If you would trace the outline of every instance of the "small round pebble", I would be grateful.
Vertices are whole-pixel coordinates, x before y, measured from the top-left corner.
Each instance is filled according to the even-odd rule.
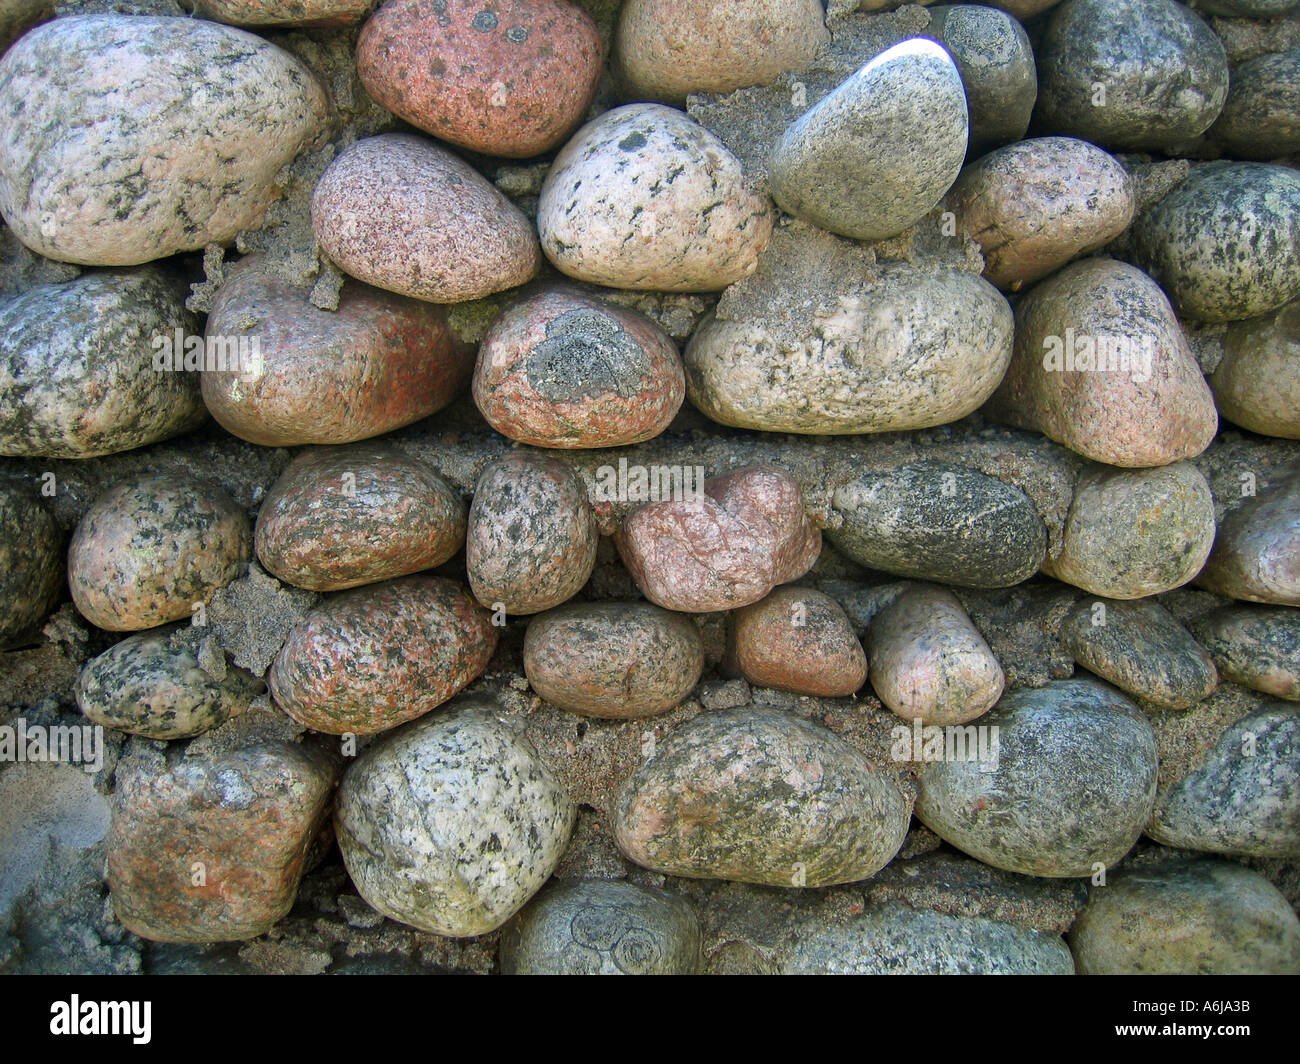
[[[848,617],[839,603],[828,595],[810,588],[779,587],[759,602],[736,611],[733,620],[731,650],[741,673],[751,684],[817,697],[847,697],[859,691],[867,677],[867,657]]]
[[[1249,606],[1230,606],[1215,611],[1197,621],[1194,630],[1227,679],[1262,693],[1291,701],[1300,701],[1300,610],[1286,607]]]
[[[1199,586],[1224,596],[1247,601],[1286,606],[1300,606],[1300,470],[1282,478],[1273,488],[1248,499],[1222,518],[1209,560],[1197,580]]]
[[[495,703],[466,697],[447,712],[409,724],[369,748],[345,773],[336,804],[336,833],[347,870],[365,902],[392,919],[439,935],[470,938],[499,928],[541,888],[557,866],[573,828],[576,808],[532,747],[498,719]]]
[[[542,265],[536,235],[526,217],[477,171],[453,153],[422,137],[398,132],[363,138],[344,150],[329,166],[315,188],[311,210],[314,231],[322,249],[344,272],[370,285],[434,303],[447,304],[477,299],[528,282]]]
[[[286,583],[316,591],[340,590],[433,568],[451,559],[465,543],[467,507],[458,494],[436,471],[387,443],[372,442],[305,451],[292,461],[266,494],[255,528],[254,543],[258,559],[267,571]]]
[[[561,882],[543,891],[503,928],[500,955],[503,975],[648,975],[697,974],[702,966],[702,936],[697,918],[688,903],[666,892],[622,880],[586,880],[577,882]]]
[[[478,601],[490,609],[515,614],[536,614],[565,602],[583,588],[594,569],[598,539],[596,519],[588,500],[585,483],[569,465],[543,454],[516,452],[485,469],[476,485],[468,519],[466,562],[470,584]]]
[[[1300,440],[1300,300],[1293,300],[1278,310],[1229,324],[1222,340],[1222,358],[1208,380],[1222,417],[1248,430],[1265,435]]]
[[[612,109],[581,128],[556,157],[541,189],[537,219],[542,248],[554,267],[572,278],[616,288],[692,292],[719,290],[752,272],[772,233],[773,215],[769,202],[748,186],[739,161],[718,138],[678,110],[658,104],[639,103]]]
[[[371,98],[403,119],[446,142],[489,155],[522,158],[538,155],[560,145],[581,121],[599,83],[603,56],[599,30],[580,6],[562,0],[396,0],[383,4],[366,23],[357,42],[357,73]]]
[[[0,651],[33,638],[57,605],[64,585],[63,537],[53,519],[37,500],[37,492],[29,487],[0,481]]]
[[[704,668],[704,648],[700,631],[689,618],[646,602],[568,604],[539,616],[529,624],[523,648],[524,671],[532,688],[543,698],[561,708],[587,716],[615,719],[629,719],[658,715],[680,704],[694,688]]]
[[[676,414],[685,396],[684,370],[675,343],[652,321],[639,313],[572,291],[547,289],[505,310],[492,324],[480,347],[473,380],[474,401],[492,427],[515,441],[551,448],[595,448],[640,443],[662,433]]]
[[[496,648],[499,632],[462,584],[442,577],[414,575],[333,594],[309,613],[289,634],[266,677],[274,703],[304,726],[331,734],[370,734],[387,730],[426,714],[445,702],[482,673]]]
[[[221,489],[190,477],[148,474],[121,482],[93,501],[74,531],[68,553],[68,579],[74,603],[82,615],[94,625],[112,631],[142,630],[196,615],[195,607],[241,574],[251,556],[252,536],[248,516]]]

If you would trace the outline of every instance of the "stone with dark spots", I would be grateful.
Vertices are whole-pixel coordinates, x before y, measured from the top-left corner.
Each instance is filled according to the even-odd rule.
[[[200,620],[198,608],[219,589],[240,576],[251,556],[251,527],[246,513],[218,488],[190,477],[146,474],[116,484],[93,501],[74,531],[68,553],[68,581],[76,608],[90,623],[111,631],[142,630],[183,618]]]
[[[815,589],[788,586],[777,588],[757,603],[737,610],[732,621],[729,650],[739,671],[751,684],[820,697],[846,697],[857,693],[867,678],[867,657],[847,615],[836,600]]]
[[[500,953],[503,975],[646,975],[697,974],[702,966],[702,934],[692,907],[675,895],[624,880],[585,880],[576,882],[559,881],[539,894],[502,931]]]
[[[336,834],[348,872],[365,902],[390,918],[438,935],[461,937],[481,935],[500,927],[542,887],[560,860],[574,825],[576,808],[528,741],[519,737],[498,718],[495,702],[465,697],[448,712],[407,725],[370,747],[346,772],[337,797]]]
[[[943,44],[959,70],[966,95],[969,125],[968,158],[975,158],[998,146],[1020,140],[1026,132],[1037,95],[1036,66],[1029,38],[1018,21],[1007,14],[979,4],[929,6],[931,21],[926,35]]]
[[[1294,858],[1300,855],[1300,717],[1294,705],[1261,699],[1259,707],[1225,728],[1211,744],[1208,736],[1198,744],[1205,750],[1182,778],[1162,782],[1156,806],[1145,831],[1150,838],[1167,846],[1235,856]]]
[[[955,214],[957,227],[979,243],[985,262],[984,276],[1003,290],[1016,290],[1053,272],[1070,260],[1094,251],[1119,236],[1132,221],[1135,205],[1133,182],[1117,158],[1084,141],[1065,137],[1046,137],[1021,141],[994,151],[967,167],[947,195],[946,206]]]
[[[1213,439],[1219,424],[1213,398],[1167,297],[1150,277],[1127,263],[1104,259],[1089,259],[1069,265],[1037,285],[1017,304],[1014,356],[1003,382],[986,408],[993,417],[1018,427],[1033,429],[1095,461],[1126,468],[1164,465],[1201,454]]]
[[[1289,701],[1300,701],[1300,610],[1284,607],[1250,606],[1228,606],[1197,619],[1193,629],[1226,678],[1251,689]]]
[[[276,0],[196,0],[194,5],[197,12],[209,18],[232,25],[264,27],[336,27],[354,24],[365,18],[375,5],[375,0],[294,0],[290,4]]]
[[[689,292],[717,291],[753,271],[758,256],[770,238],[774,219],[770,203],[748,186],[740,162],[716,137],[678,110],[656,104],[643,103],[614,108],[579,129],[556,157],[541,189],[537,218],[543,251],[557,269],[575,279],[615,288]]]
[[[330,595],[291,631],[266,677],[274,703],[300,724],[327,734],[370,734],[387,730],[426,714],[448,700],[483,672],[497,645],[498,631],[462,584],[439,576],[413,575]]]
[[[457,492],[435,470],[386,443],[370,442],[342,447],[307,450],[294,459],[268,491],[255,526],[254,543],[258,559],[269,572],[285,582],[315,591],[334,591],[406,575],[443,564],[459,551],[465,540],[467,506]]]
[[[357,44],[357,70],[362,84],[374,100],[403,119],[446,142],[490,155],[518,158],[534,157],[561,145],[581,121],[596,92],[603,60],[601,40],[596,25],[580,7],[565,0],[494,0],[488,9],[481,0],[452,0],[436,5],[427,0],[396,0],[382,6],[365,24]]]
[[[524,670],[530,684],[542,698],[564,709],[587,716],[620,719],[640,718],[660,714],[680,704],[694,688],[704,668],[704,644],[699,630],[691,619],[646,602],[568,604],[539,616],[529,624],[523,651]]]
[[[1273,312],[1229,324],[1222,339],[1223,356],[1208,380],[1223,418],[1253,432],[1276,437],[1300,440],[1300,302],[1299,298]]]
[[[1300,297],[1300,176],[1292,168],[1256,163],[1219,162],[1196,167],[1188,177],[1135,222],[1131,232],[1133,260],[1162,284],[1181,316],[1208,322],[1234,321],[1266,313]]]
[[[899,717],[939,726],[962,724],[983,716],[1001,697],[1007,680],[999,661],[957,598],[946,589],[928,585],[910,587],[873,618],[865,639],[873,688],[883,703]]]
[[[1110,686],[1088,678],[1055,682],[1042,689],[1023,688],[1008,693],[980,722],[980,727],[997,728],[997,753],[991,764],[957,757],[932,763],[921,776],[916,816],[949,843],[986,864],[1020,874],[1051,877],[1086,877],[1117,863],[1133,847],[1148,821],[1156,800],[1157,754],[1155,735],[1141,712]]]
[[[1214,500],[1204,476],[1188,461],[1152,469],[1123,470],[1098,466],[1085,473],[1077,483],[1064,528],[1061,551],[1044,559],[1042,572],[1094,594],[1117,599],[1135,599],[1168,591],[1194,580],[1209,555],[1215,538]]]
[[[1235,975],[1300,974],[1300,921],[1282,893],[1260,873],[1228,861],[1195,858],[1126,869],[1090,891],[1088,903],[1071,929],[1070,944],[1081,974],[1116,975]]]
[[[786,212],[841,235],[865,242],[895,237],[933,209],[957,177],[966,153],[969,129],[965,91],[959,72],[948,52],[931,40],[913,37],[877,55],[814,106],[791,123],[773,149],[769,163],[769,180],[774,200]]]
[[[966,467],[924,460],[886,472],[867,472],[835,489],[832,502],[835,518],[825,532],[833,545],[859,564],[888,573],[968,587],[1006,587],[1030,578],[1042,564],[1047,547],[1047,533],[1036,507],[1020,489]]]
[[[1197,580],[1199,586],[1224,596],[1247,601],[1286,606],[1300,606],[1300,473],[1299,469],[1282,478],[1273,487],[1244,502],[1224,517],[1213,545],[1213,552]]]
[[[0,651],[33,639],[58,603],[64,584],[63,536],[51,516],[39,502],[35,487],[0,481]]]
[[[1228,92],[1228,69],[1225,46],[1204,21],[1189,8],[1172,0],[1067,0],[1054,10],[1038,49],[1039,95],[1034,119],[1044,132],[1075,136],[1107,148],[1136,151],[1172,149],[1204,132],[1220,113]]]
[[[622,852],[639,865],[672,875],[793,887],[820,887],[866,879],[888,863],[900,848],[909,823],[910,805],[891,778],[879,772],[860,752],[818,725],[773,709],[744,708],[703,713],[672,732],[632,774],[619,795],[614,816],[614,835]]]
[[[701,498],[653,502],[630,511],[615,539],[620,556],[645,597],[664,608],[690,612],[706,612],[743,607],[761,599],[777,585],[799,578],[811,568],[821,551],[821,533],[809,523],[799,485],[784,471],[773,466],[752,466],[706,481]]]
[[[428,139],[410,134],[392,133],[360,139],[342,152],[327,169],[316,186],[311,207],[314,232],[322,249],[344,272],[370,285],[434,303],[447,304],[478,299],[532,280],[542,263],[536,236],[527,218],[500,192],[466,162]]]
[[[1218,685],[1218,675],[1212,655],[1159,603],[1149,598],[1132,601],[1086,598],[1079,601],[1066,618],[1060,632],[1061,641],[1079,664],[1131,695],[1168,709],[1186,709],[1210,695]]]
[[[189,739],[246,710],[253,698],[265,689],[261,681],[248,672],[226,664],[224,652],[217,648],[215,661],[207,662],[192,640],[184,638],[184,629],[167,628],[127,637],[86,663],[79,674],[75,691],[77,706],[87,718],[105,727],[158,740]]]
[[[68,282],[38,285],[0,304],[0,454],[25,457],[88,458],[132,449],[190,431],[206,419],[195,373],[188,371],[181,357],[185,339],[197,334],[197,319],[184,308],[184,286],[155,268],[116,272],[90,272]]]
[[[662,433],[677,413],[685,394],[684,371],[674,342],[646,316],[572,291],[553,289],[537,293],[503,312],[492,324],[479,349],[473,382],[474,401],[491,425],[509,438],[537,446],[561,448],[609,447],[641,442]]]
[[[60,17],[29,32],[0,60],[0,111],[6,115],[6,135],[0,147],[0,214],[24,245],[51,259],[89,265],[128,266],[232,241],[241,230],[256,228],[280,193],[279,174],[302,150],[323,141],[328,132],[330,106],[325,91],[302,61],[253,34],[209,21],[185,18],[109,14]]]
[[[342,284],[338,311],[324,311],[310,304],[309,290],[296,288],[274,275],[257,259],[244,259],[233,269],[216,297],[207,325],[208,344],[215,356],[226,354],[225,365],[215,360],[201,375],[203,398],[216,420],[231,433],[263,446],[347,443],[385,433],[428,416],[448,404],[466,385],[472,368],[472,351],[449,332],[444,309],[347,280]]]
[[[1229,154],[1237,158],[1268,160],[1300,152],[1300,47],[1289,51],[1259,56],[1234,67],[1231,72],[1229,94],[1222,112],[1210,131],[1210,137],[1223,145]]]
[[[589,503],[584,482],[569,465],[543,454],[517,452],[486,468],[478,480],[469,513],[465,558],[470,584],[478,601],[488,608],[514,614],[533,614],[557,606],[573,596],[584,586],[594,570],[598,537],[596,518]]]
[[[119,763],[116,773],[108,848],[108,886],[117,918],[129,931],[153,941],[203,943],[249,939],[268,932],[292,907],[310,850],[327,821],[338,766],[313,746],[266,739],[227,749],[207,748],[202,738],[185,747],[141,749]]]

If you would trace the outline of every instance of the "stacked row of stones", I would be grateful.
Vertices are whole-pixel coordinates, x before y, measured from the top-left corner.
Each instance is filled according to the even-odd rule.
[[[67,586],[84,619],[126,637],[84,667],[77,704],[96,723],[178,746],[135,759],[117,778],[108,880],[123,924],[149,939],[200,942],[254,937],[283,918],[327,822],[361,896],[386,916],[441,935],[474,936],[505,926],[505,970],[694,970],[702,961],[697,921],[681,899],[629,883],[561,884],[539,895],[569,844],[576,808],[553,772],[469,685],[488,670],[506,617],[532,615],[522,650],[528,684],[559,711],[619,720],[660,716],[689,698],[706,666],[699,614],[729,612],[723,670],[758,686],[831,699],[870,689],[903,722],[997,728],[997,761],[938,760],[909,788],[833,732],[785,712],[746,706],[704,712],[673,730],[629,775],[608,818],[623,855],[660,874],[815,888],[867,879],[897,856],[914,815],[949,844],[994,867],[1031,876],[1088,877],[1121,861],[1141,836],[1230,858],[1300,856],[1300,469],[1281,469],[1249,497],[1217,501],[1197,463],[1225,419],[1257,435],[1300,440],[1300,177],[1284,157],[1299,150],[1300,57],[1287,51],[1229,67],[1221,37],[1174,0],[1064,0],[1026,31],[1011,12],[963,5],[892,17],[873,47],[853,37],[875,17],[854,13],[827,24],[816,0],[627,0],[610,59],[626,103],[589,118],[606,59],[595,23],[566,0],[298,4],[291,20],[266,3],[213,1],[198,19],[108,15],[57,18],[27,32],[0,58],[0,215],[21,244],[46,259],[89,269],[0,303],[0,453],[22,459],[94,459],[191,433],[207,419],[260,447],[302,447],[250,514],[201,478],[145,475],[118,484],[85,506],[68,548],[29,484],[0,493],[5,565],[0,631],[12,646],[40,628]],[[692,496],[603,511],[570,452],[636,445],[663,435],[686,402],[723,427],[820,436],[932,429],[974,414],[1053,440],[1071,500],[1058,529],[1014,476],[922,458],[830,485],[821,513],[787,471],[763,462],[712,477]],[[1300,923],[1271,884],[1243,867],[1202,857],[1161,877],[1098,890],[1071,944],[1024,961],[1027,970],[1297,969]],[[265,219],[297,157],[326,154],[309,208],[318,254],[344,274],[333,310],[264,254],[224,266],[200,350],[232,356],[189,372],[158,371],[156,339],[198,335],[185,295],[186,253],[231,245]],[[950,588],[1006,588],[1041,575],[1084,591],[1059,629],[1085,676],[1014,689],[982,632]],[[256,676],[186,631],[253,560],[282,583],[321,595]],[[417,131],[341,137],[332,93],[295,54],[235,25],[354,25],[356,73],[369,97]],[[434,415],[467,390],[490,428],[522,446],[482,471],[468,499],[439,471],[379,437]],[[1206,769],[1163,787],[1151,711],[1186,710],[1212,697],[1222,678],[1267,696],[1223,734]],[[348,768],[320,741],[254,741],[232,753],[189,741],[246,712],[262,695],[310,733],[376,738]],[[798,585],[823,555],[823,533],[841,555],[884,577],[872,615],[858,625],[832,595]],[[684,347],[614,290],[721,294]],[[531,218],[453,149],[510,160],[553,153]],[[580,602],[607,534],[646,601]],[[780,127],[745,138],[710,117],[726,100],[764,91]],[[1190,631],[1151,596],[1192,583],[1229,601]],[[448,307],[514,289],[475,347],[457,334]],[[1131,932],[1133,913],[1162,912],[1205,946],[1199,956]],[[1268,931],[1225,942],[1205,926],[1226,911],[1256,918]],[[1199,159],[1171,180],[1134,150]],[[1198,352],[1220,353],[1207,380]]]

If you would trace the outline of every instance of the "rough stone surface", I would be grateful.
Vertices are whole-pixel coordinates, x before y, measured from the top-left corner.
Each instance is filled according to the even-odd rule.
[[[1133,219],[1135,203],[1132,179],[1117,159],[1086,141],[1065,137],[1046,137],[1020,141],[992,152],[965,168],[946,198],[946,206],[955,214],[957,226],[980,245],[985,261],[984,276],[1002,290],[1015,290],[1044,277],[1069,261],[1102,247],[1121,234]]]
[[[31,640],[58,603],[64,584],[63,536],[31,487],[0,481],[0,650]]]
[[[1225,677],[1248,688],[1282,699],[1300,702],[1300,610],[1282,607],[1230,606],[1215,611],[1199,619],[1195,627],[1196,634],[1211,654]]]
[[[200,13],[210,18],[233,25],[267,27],[308,27],[341,26],[357,22],[366,16],[375,5],[375,0],[295,0],[288,4],[271,0],[195,0],[194,7]]]
[[[285,582],[316,591],[335,591],[437,567],[452,558],[465,543],[467,507],[455,490],[433,469],[386,443],[372,442],[304,451],[287,467],[265,497],[255,526],[254,543],[258,559],[267,570]]]
[[[867,657],[844,610],[831,596],[809,588],[788,586],[778,588],[757,603],[738,609],[733,618],[729,651],[738,669],[751,684],[820,697],[845,697],[857,693],[867,677]]]
[[[1223,519],[1213,545],[1213,553],[1197,580],[1198,586],[1231,598],[1277,605],[1300,606],[1300,469],[1280,479],[1273,488],[1247,500]]]
[[[685,396],[684,370],[675,343],[645,315],[572,291],[552,289],[535,294],[503,312],[491,325],[480,347],[473,380],[474,401],[490,424],[509,438],[537,446],[557,448],[609,447],[641,442],[660,434],[674,418]]]
[[[312,729],[333,734],[369,734],[389,729],[423,715],[442,704],[482,673],[497,645],[497,630],[463,585],[442,577],[415,575],[350,590],[328,597],[290,633],[266,677],[274,703],[295,720]]]
[[[587,716],[626,719],[658,715],[680,704],[694,688],[705,666],[704,645],[698,628],[690,619],[643,601],[563,605],[531,621],[527,629],[522,658],[528,682],[541,697],[564,709]]]
[[[980,723],[998,729],[999,751],[994,766],[959,758],[934,763],[922,774],[915,815],[953,846],[988,864],[1024,875],[1075,877],[1095,874],[1097,865],[1113,866],[1131,849],[1149,820],[1156,796],[1157,751],[1154,733],[1140,712],[1111,687],[1093,680],[1058,681],[1042,689],[1013,690]]]
[[[873,687],[881,701],[900,718],[941,726],[963,724],[984,715],[1001,697],[1005,684],[1005,674],[989,646],[956,597],[944,588],[923,585],[909,588],[874,618],[865,638]]]
[[[410,724],[368,749],[346,772],[337,799],[336,831],[348,872],[365,901],[388,917],[441,935],[459,937],[485,934],[504,924],[545,882],[557,865],[574,826],[575,808],[531,746],[499,720],[492,702],[466,697],[450,712]]]
[[[575,130],[597,90],[603,55],[598,29],[587,14],[567,0],[495,0],[489,7],[476,0],[397,0],[382,5],[366,23],[356,46],[359,78],[374,100],[407,121],[447,142],[490,155],[527,159],[559,146]]]
[[[321,248],[343,271],[364,282],[386,290],[441,304],[473,300],[528,282],[542,265],[537,239],[526,217],[468,163],[423,137],[396,133],[364,138],[343,151],[322,175],[312,198],[312,224]]]
[[[143,475],[121,482],[95,499],[74,531],[68,553],[68,578],[73,600],[82,615],[98,627],[114,631],[140,630],[195,615],[195,607],[238,576],[251,556],[252,536],[247,514],[219,489],[196,479],[163,475]]]
[[[1159,864],[1151,868],[1126,870],[1091,890],[1089,901],[1072,930],[1070,944],[1081,974],[1145,975],[1193,975],[1300,974],[1300,921],[1281,893],[1259,873],[1225,861],[1198,858]]]
[[[546,889],[517,915],[503,931],[501,942],[501,973],[512,975],[650,975],[697,974],[702,966],[701,934],[698,920],[688,903],[670,893],[625,881],[587,880],[559,883]]]
[[[1223,356],[1208,380],[1221,414],[1224,418],[1253,432],[1291,439],[1300,439],[1300,300],[1294,300],[1275,311],[1229,324],[1222,340]]]
[[[664,608],[692,612],[706,612],[740,607],[759,601],[777,585],[799,578],[810,569],[821,551],[821,533],[809,523],[799,485],[784,471],[772,466],[752,466],[706,481],[701,498],[650,503],[630,512],[616,538],[619,553],[632,578],[648,599]]]
[[[514,614],[534,614],[566,602],[584,586],[595,567],[598,538],[596,519],[589,504],[584,483],[569,466],[544,454],[521,452],[512,454],[484,470],[477,483],[469,513],[465,558],[470,585],[478,601],[488,608]]]
[[[229,244],[240,230],[255,227],[279,193],[276,182],[279,171],[327,132],[329,104],[322,86],[298,59],[253,34],[204,20],[145,16],[91,15],[59,18],[29,33],[0,60],[0,108],[7,116],[7,134],[0,146],[0,214],[24,244],[48,258],[91,265],[135,265],[214,243]]]
[[[791,125],[774,147],[767,172],[774,200],[786,212],[841,235],[860,240],[875,241],[894,237],[929,213],[956,179],[967,149],[968,129],[966,97],[959,71],[947,51],[932,41],[917,37],[883,51]]]
[[[263,446],[346,443],[375,436],[425,418],[448,404],[468,382],[473,354],[452,335],[443,309],[346,280],[339,293],[337,310],[327,312],[312,305],[309,290],[294,287],[276,276],[258,259],[244,259],[230,272],[211,309],[206,332],[214,356],[201,375],[203,398],[216,420],[231,433]],[[225,353],[225,365],[216,360]]]
[[[1238,158],[1268,160],[1300,152],[1300,48],[1291,51],[1261,56],[1234,67],[1231,72],[1229,93],[1224,108],[1210,132],[1211,137],[1221,143],[1231,155]]]
[[[1163,286],[1181,316],[1209,322],[1234,321],[1266,313],[1300,297],[1300,176],[1291,168],[1254,163],[1220,162],[1199,167],[1133,224],[1133,259]]]
[[[1078,481],[1065,526],[1060,552],[1044,559],[1043,572],[1091,593],[1115,599],[1132,599],[1165,592],[1190,582],[1202,568],[1215,541],[1214,502],[1205,477],[1188,461],[1153,469],[1125,470],[1095,467]]]
[[[556,157],[541,189],[537,218],[543,251],[557,269],[571,277],[616,288],[691,292],[719,290],[751,272],[771,235],[773,213],[769,203],[748,187],[740,163],[716,137],[681,112],[659,104],[631,104],[611,110],[581,128]]]
[[[837,548],[863,566],[899,575],[972,587],[1005,587],[1030,578],[1043,563],[1048,539],[1038,510],[1022,491],[1002,481],[963,466],[925,461],[904,465],[888,472],[866,473],[836,488],[832,500],[833,513],[840,519],[829,526],[826,535]]]
[[[782,886],[818,887],[866,879],[896,855],[908,827],[909,804],[889,777],[877,772],[864,756],[828,731],[780,711],[745,708],[705,713],[672,733],[631,775],[618,800],[613,831],[621,850],[636,863],[668,874]]]

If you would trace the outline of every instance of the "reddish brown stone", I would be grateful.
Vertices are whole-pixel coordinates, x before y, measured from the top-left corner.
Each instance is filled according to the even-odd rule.
[[[577,126],[596,93],[603,59],[599,30],[585,12],[564,0],[395,0],[382,6],[364,26],[357,45],[357,70],[363,84],[374,100],[414,125],[446,141],[490,155],[520,158],[538,155],[560,145]]]
[[[343,447],[315,449],[300,454],[285,470],[267,494],[255,528],[255,547],[260,563],[284,582],[317,591],[340,590],[433,568],[449,560],[465,542],[466,506],[456,491],[432,469],[386,443],[370,442]]]
[[[582,589],[594,569],[598,537],[596,519],[589,504],[584,482],[568,465],[548,456],[521,452],[509,456],[485,470],[477,483],[468,521],[466,563],[470,584],[480,604],[514,614],[532,614],[559,605]]]
[[[690,619],[645,602],[569,604],[537,618],[529,624],[524,646],[524,668],[530,684],[541,697],[563,709],[589,716],[619,719],[644,717],[662,713],[681,703],[698,682],[704,666],[704,648],[699,630]]]
[[[816,590],[798,587],[777,588],[759,602],[738,610],[733,619],[730,651],[740,671],[751,684],[822,697],[844,697],[857,692],[867,678],[867,658],[847,616],[835,599]]]
[[[437,303],[454,303],[476,299],[528,282],[542,264],[539,242],[530,222],[509,200],[466,162],[424,138],[407,134],[387,134],[359,140],[334,160],[318,182],[312,201],[313,228],[320,246],[338,266],[353,277],[386,290]]]
[[[374,5],[374,0],[293,0],[289,3],[272,0],[197,0],[195,11],[215,20],[238,26],[332,27],[353,24],[364,18]]]
[[[346,443],[385,433],[428,416],[449,403],[466,383],[473,363],[469,348],[452,337],[442,309],[350,281],[344,283],[337,312],[324,311],[309,303],[308,293],[272,276],[254,258],[237,264],[218,294],[207,323],[207,337],[222,337],[226,351],[236,348],[261,357],[202,372],[202,396],[213,416],[231,433],[263,446]]]
[[[822,534],[808,523],[800,489],[789,475],[774,466],[754,466],[707,481],[701,499],[669,500],[645,505],[629,513],[615,541],[626,566],[646,597],[662,607],[689,612],[707,612],[736,608],[759,601],[778,584],[792,581],[809,570],[820,552]]]
[[[659,435],[675,417],[685,395],[684,369],[674,342],[645,316],[570,290],[542,291],[506,310],[491,326],[480,347],[473,383],[474,400],[491,426],[512,439],[538,446],[560,448],[592,448],[638,443]]]
[[[145,629],[192,616],[193,608],[238,576],[251,556],[251,529],[247,515],[219,489],[191,478],[147,474],[114,486],[92,503],[74,532],[68,554],[68,578],[74,604],[86,619],[105,630],[124,631]]]
[[[449,699],[483,672],[497,645],[497,630],[463,585],[440,577],[413,575],[332,595],[313,611],[289,634],[266,677],[274,702],[297,721],[314,730],[334,734],[369,734],[389,729],[427,713]]]
[[[291,909],[310,847],[328,818],[336,768],[328,758],[312,748],[287,742],[265,741],[226,751],[199,753],[192,749],[179,759],[154,750],[124,760],[117,769],[108,844],[108,884],[118,919],[132,933],[157,941],[198,943],[247,939],[265,933]]]

